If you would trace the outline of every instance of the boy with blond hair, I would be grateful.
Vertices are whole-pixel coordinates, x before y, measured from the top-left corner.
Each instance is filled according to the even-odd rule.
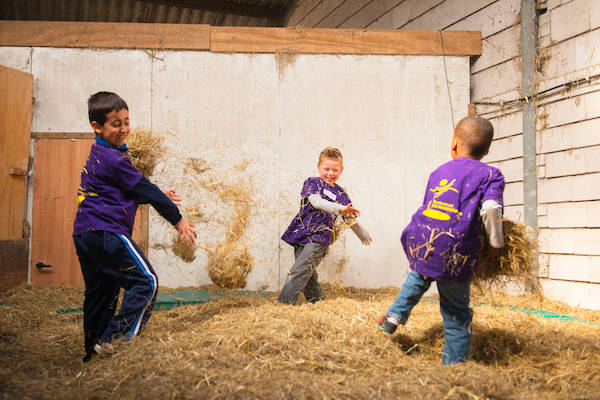
[[[332,238],[334,222],[339,215],[354,217],[360,215],[360,211],[352,206],[350,199],[342,187],[336,184],[343,170],[343,158],[339,148],[327,147],[320,153],[317,168],[319,176],[306,179],[302,185],[300,210],[282,236],[283,240],[294,247],[295,262],[289,272],[278,299],[280,303],[295,304],[300,292],[304,293],[306,300],[313,303],[325,299],[325,295],[318,281],[318,275],[316,268],[326,253]],[[370,245],[372,240],[367,231],[356,222],[351,228],[364,245]]]

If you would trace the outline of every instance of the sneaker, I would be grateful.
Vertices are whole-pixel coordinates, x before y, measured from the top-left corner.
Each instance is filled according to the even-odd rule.
[[[115,351],[111,343],[107,342],[101,342],[96,344],[95,344],[93,348],[96,353],[100,355],[106,355],[111,354]]]
[[[380,328],[384,331],[389,334],[393,334],[396,330],[399,324],[399,320],[386,314],[386,315],[381,317],[378,321],[378,324]]]

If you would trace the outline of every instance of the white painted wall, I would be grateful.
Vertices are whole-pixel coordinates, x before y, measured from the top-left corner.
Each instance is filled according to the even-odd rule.
[[[600,309],[600,285],[595,277],[600,268],[600,257],[590,244],[597,243],[600,217],[600,177],[598,164],[600,144],[600,81],[596,80],[578,88],[560,92],[538,102],[538,219],[540,246],[540,276],[543,293],[549,297],[587,308]],[[471,101],[499,102],[519,98],[521,85],[520,0],[300,0],[288,19],[288,26],[298,25],[307,27],[371,29],[434,29],[479,30],[482,34],[482,55],[471,64]],[[600,74],[600,6],[597,0],[537,0],[537,7],[548,11],[539,16],[539,36],[540,64],[538,68],[537,85],[540,91],[574,80]],[[501,168],[507,179],[505,216],[515,220],[523,221],[522,115],[520,107],[478,106],[477,112],[490,119],[495,126],[495,139],[489,155],[483,160]]]
[[[252,191],[253,203],[250,226],[245,238],[256,261],[247,288],[279,289],[292,262],[292,248],[278,239],[298,210],[302,180],[316,174],[317,156],[324,146],[338,146],[345,156],[345,169],[340,181],[363,214],[361,221],[375,239],[371,247],[362,246],[350,230],[344,234],[321,265],[321,276],[326,280],[340,280],[347,285],[370,287],[400,285],[408,268],[399,243],[401,231],[421,201],[429,171],[448,159],[453,122],[466,115],[469,93],[469,60],[466,56],[445,58],[454,116],[450,111],[443,57],[390,56],[306,55],[282,59],[272,54],[223,54],[173,50],[152,55],[144,51],[0,47],[0,63],[34,73],[35,100],[32,131],[67,132],[89,131],[86,102],[89,95],[99,90],[117,91],[129,104],[133,128],[149,129],[165,138],[166,149],[151,179],[161,187],[174,187],[184,196],[183,211],[195,208],[206,215],[197,223],[198,243],[211,249],[223,239],[233,211],[231,204],[220,202],[216,193],[203,187],[208,181],[245,186]],[[206,270],[207,254],[198,249],[193,263],[186,263],[159,245],[170,245],[175,231],[152,211],[150,223],[150,259],[164,287],[196,286],[210,283]],[[198,175],[185,166],[190,158],[201,159],[209,169]],[[342,272],[335,272],[340,263],[346,264]]]

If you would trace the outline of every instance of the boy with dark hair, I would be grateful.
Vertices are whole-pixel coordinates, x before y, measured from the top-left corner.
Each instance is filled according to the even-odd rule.
[[[96,135],[96,142],[92,147],[81,175],[81,184],[78,190],[78,208],[74,223],[74,241],[86,287],[84,305],[85,361],[89,360],[93,355],[112,352],[112,340],[123,337],[127,341],[138,334],[149,319],[157,295],[158,279],[152,267],[140,248],[131,238],[135,216],[138,204],[150,203],[162,216],[175,226],[180,238],[190,244],[194,243],[196,235],[193,225],[182,217],[174,201],[179,201],[181,197],[171,188],[164,192],[146,179],[132,164],[128,156],[125,142],[130,130],[128,106],[118,95],[108,92],[98,92],[88,99],[88,113],[91,125]],[[116,307],[121,286],[125,291],[119,313],[115,315]]]
[[[481,223],[488,234],[489,245],[486,250],[492,257],[498,257],[504,244],[502,229],[502,217],[504,178],[499,169],[479,162],[488,152],[493,136],[493,127],[489,121],[481,117],[472,116],[462,119],[456,126],[451,145],[452,160],[439,167],[430,175],[423,203],[403,232],[401,240],[411,269],[397,298],[385,315],[378,320],[379,328],[392,335],[399,324],[405,324],[413,307],[418,303],[433,281],[437,282],[445,339],[442,361],[444,365],[449,365],[466,361],[469,356],[472,336],[471,325],[473,311],[470,307],[470,282],[479,262]]]

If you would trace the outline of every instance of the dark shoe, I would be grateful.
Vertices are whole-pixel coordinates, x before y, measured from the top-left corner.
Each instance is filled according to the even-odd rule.
[[[378,322],[379,327],[384,331],[389,334],[393,334],[397,328],[399,322],[396,318],[385,315],[380,318]]]

